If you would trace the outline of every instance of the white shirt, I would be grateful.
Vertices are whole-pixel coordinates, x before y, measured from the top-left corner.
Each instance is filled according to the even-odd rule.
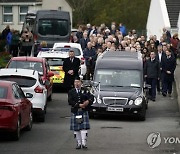
[[[159,60],[160,63],[161,61],[162,55],[162,51],[161,53],[159,52],[158,52]]]
[[[70,58],[70,61],[73,63],[74,58]]]
[[[76,92],[79,93],[80,91],[80,89],[76,88]]]

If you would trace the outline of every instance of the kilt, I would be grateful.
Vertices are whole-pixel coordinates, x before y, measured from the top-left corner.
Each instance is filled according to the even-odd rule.
[[[71,113],[71,119],[70,130],[77,131],[90,129],[89,118],[88,111],[79,111],[76,113]],[[83,122],[79,124],[78,122],[77,124],[75,117],[77,115],[83,115]]]

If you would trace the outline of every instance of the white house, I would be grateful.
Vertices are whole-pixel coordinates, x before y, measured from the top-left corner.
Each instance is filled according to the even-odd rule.
[[[147,32],[147,37],[149,37],[151,35],[156,35],[159,40],[162,35],[162,29],[165,28],[171,31],[171,34],[177,33],[179,28],[180,28],[180,21],[178,21],[180,9],[180,0],[151,0],[149,11],[146,28]]]
[[[0,0],[0,12],[2,12],[2,14],[0,14],[0,31],[1,31],[7,26],[5,25],[10,25],[10,28],[13,28],[17,30],[21,30],[26,13],[31,10],[50,9],[57,9],[70,12],[71,20],[72,23],[72,9],[70,5],[65,1],[67,0],[53,0],[53,3],[52,0]]]
[[[156,35],[158,39],[162,36],[162,29],[165,27],[169,29],[171,28],[169,19],[166,5],[165,0],[151,0],[151,2],[149,10],[148,18],[146,27],[147,31],[147,37],[149,38],[150,35]]]

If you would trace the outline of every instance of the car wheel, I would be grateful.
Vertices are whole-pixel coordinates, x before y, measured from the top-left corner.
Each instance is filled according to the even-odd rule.
[[[44,112],[46,115],[47,111],[47,103],[44,108]]]
[[[13,132],[13,140],[19,140],[20,136],[20,118],[18,118],[17,124],[15,132]]]
[[[38,121],[41,122],[45,122],[45,111],[43,111],[43,112],[40,116],[39,114]]]
[[[146,104],[146,111],[148,108],[148,101]]]
[[[32,128],[33,123],[33,119],[32,110],[29,114],[29,122],[26,128],[27,131],[30,131]]]
[[[89,113],[89,118],[92,119],[96,119],[98,115],[93,113]]]
[[[139,114],[138,117],[140,121],[145,121],[146,119],[146,111],[145,106]]]
[[[146,109],[148,109],[149,98],[147,96],[146,99]]]
[[[52,99],[52,94],[46,99],[49,101],[53,100]]]

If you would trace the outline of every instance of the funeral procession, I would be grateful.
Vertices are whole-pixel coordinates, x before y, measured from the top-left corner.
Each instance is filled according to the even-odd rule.
[[[105,154],[180,154],[180,28],[180,0],[115,0],[111,1],[95,0],[0,0],[0,121],[0,154]]]

